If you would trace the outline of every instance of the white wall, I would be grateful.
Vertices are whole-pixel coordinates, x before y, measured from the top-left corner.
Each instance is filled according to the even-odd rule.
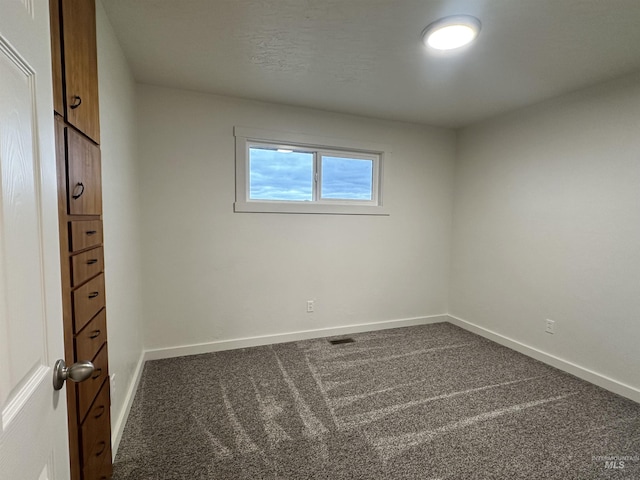
[[[447,312],[452,180],[455,136],[452,131],[162,88],[142,85],[137,88],[144,240],[143,265],[145,312],[145,348],[154,349],[324,328],[442,314]],[[393,153],[387,157],[385,167],[385,202],[391,213],[389,217],[234,213],[235,182],[233,125],[359,140],[392,145]],[[316,313],[305,313],[307,299],[315,299]]]
[[[140,203],[137,166],[137,141],[135,83],[101,4],[97,1],[97,28],[102,166],[105,267],[110,374],[113,380],[111,388],[112,410],[112,423],[115,433],[119,432],[128,401],[127,393],[135,379],[135,370],[143,351],[140,251],[142,247],[140,239]]]
[[[455,196],[450,312],[457,317],[635,388],[640,388],[640,239],[640,77],[632,76],[563,97],[464,129],[459,133]],[[543,331],[546,318],[556,320],[557,333],[551,336]]]

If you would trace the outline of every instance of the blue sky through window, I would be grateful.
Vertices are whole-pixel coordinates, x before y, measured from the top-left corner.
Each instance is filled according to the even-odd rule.
[[[274,148],[249,147],[249,200],[305,201],[313,201],[314,193],[314,152],[279,152]],[[374,164],[373,160],[348,158],[337,156],[323,155],[321,161],[322,176],[319,195],[323,199],[363,200],[368,201],[372,200],[373,190],[373,172]]]
[[[302,152],[283,153],[273,150],[250,147],[250,200],[274,200],[313,201],[313,154]]]
[[[323,156],[322,161],[322,174],[321,197],[327,199],[372,200],[373,161],[369,160]]]

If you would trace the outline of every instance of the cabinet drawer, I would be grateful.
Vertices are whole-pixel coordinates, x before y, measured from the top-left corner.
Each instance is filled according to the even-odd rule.
[[[90,409],[81,427],[81,440],[83,464],[86,465],[92,462],[95,455],[103,450],[107,443],[110,443],[110,407],[109,382],[105,381],[100,391]]]
[[[101,465],[96,462],[92,462],[92,464],[83,468],[83,480],[109,480],[112,475],[111,452],[110,446],[108,446],[105,452],[96,459],[103,459],[103,462]]]
[[[107,340],[106,323],[106,310],[102,309],[76,337],[74,340],[75,344],[76,361],[88,360],[94,358],[96,354]]]
[[[79,332],[105,305],[105,298],[104,275],[100,274],[99,276],[80,287],[72,293],[73,301],[73,314],[74,332]]]
[[[103,248],[101,247],[71,257],[71,266],[72,286],[74,287],[83,283],[88,279],[93,277],[104,270],[104,265]]]
[[[90,247],[100,245],[103,240],[102,220],[89,220],[87,221],[73,221],[69,222],[70,234],[70,248],[71,252],[82,250]]]
[[[78,409],[79,417],[82,421],[86,416],[88,411],[105,379],[108,377],[108,364],[107,345],[105,344],[100,351],[92,361],[94,365],[94,371],[90,378],[77,384],[78,404]]]
[[[73,215],[100,215],[102,211],[101,170],[101,164],[100,149],[94,144],[72,129],[67,127],[67,149],[66,153],[68,189],[68,214]]]

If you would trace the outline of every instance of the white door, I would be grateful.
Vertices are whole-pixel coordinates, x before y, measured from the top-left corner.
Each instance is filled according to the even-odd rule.
[[[67,480],[69,476],[65,389],[55,392],[52,385],[52,368],[57,358],[63,358],[62,317],[57,216],[57,204],[48,6],[48,0],[0,0],[0,480]]]

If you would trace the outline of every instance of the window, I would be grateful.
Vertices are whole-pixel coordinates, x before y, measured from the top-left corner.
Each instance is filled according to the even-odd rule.
[[[377,155],[303,148],[290,145],[282,145],[248,142],[249,162],[248,172],[249,180],[249,189],[248,200],[304,202],[337,202],[347,204],[375,204],[377,195],[374,175],[379,158]]]
[[[332,140],[313,138],[309,136],[244,129],[236,127],[236,212],[309,213],[386,215],[381,200],[381,182],[382,162],[384,150],[347,146],[344,140]]]

